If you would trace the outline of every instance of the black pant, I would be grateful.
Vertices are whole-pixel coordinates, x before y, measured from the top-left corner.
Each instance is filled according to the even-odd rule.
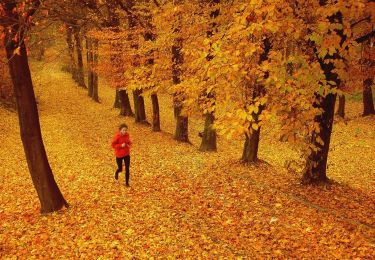
[[[129,184],[130,172],[130,157],[129,155],[121,158],[117,158],[116,156],[116,161],[118,168],[116,172],[118,172],[116,173],[122,172],[122,162],[124,159],[126,172],[125,178],[126,176],[126,184]]]

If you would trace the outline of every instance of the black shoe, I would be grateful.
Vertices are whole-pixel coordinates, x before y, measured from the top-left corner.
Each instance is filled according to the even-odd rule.
[[[115,179],[118,180],[118,176],[119,172],[117,170],[115,173]]]

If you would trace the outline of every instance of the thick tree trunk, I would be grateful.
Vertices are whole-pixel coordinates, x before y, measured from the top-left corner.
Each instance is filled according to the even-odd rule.
[[[153,94],[151,95],[153,111],[152,129],[155,132],[157,132],[161,130],[160,125],[160,118],[159,105],[158,98],[157,94]]]
[[[122,91],[117,89],[116,88],[115,96],[114,105],[113,103],[113,108],[121,108],[121,101],[119,92]],[[125,91],[126,95],[128,94]],[[128,98],[127,98],[128,100],[130,99]]]
[[[260,126],[257,130],[249,129],[249,137],[247,134],[243,150],[242,161],[246,163],[254,163],[258,161],[258,152],[260,137]],[[268,59],[269,53],[272,47],[272,45],[268,37],[263,40],[263,51],[259,59],[259,64],[261,64]],[[252,96],[252,100],[254,100],[265,95],[265,90],[264,85],[258,83],[253,87]],[[255,123],[258,124],[259,122],[259,116],[262,112],[266,106],[260,105],[258,108],[258,112],[256,113],[253,112],[252,115]],[[264,74],[264,79],[268,79],[268,73]]]
[[[323,113],[315,117],[315,122],[319,123],[320,127],[320,132],[314,132],[312,138],[312,144],[319,149],[316,151],[312,151],[306,163],[303,177],[302,182],[306,184],[326,182],[328,179],[326,173],[327,164],[330,142],[333,124],[334,112],[335,105],[336,95],[332,94],[328,94],[327,96],[323,97],[317,97],[321,98],[321,102],[317,103],[322,110],[323,108]]]
[[[188,116],[181,116],[182,106],[182,102],[179,97],[177,97],[179,93],[175,93],[174,98],[174,113],[176,120],[175,140],[182,142],[189,142],[188,133]],[[176,38],[172,47],[172,68],[173,84],[177,85],[181,83],[181,78],[180,80],[181,72],[181,65],[183,64],[182,43],[182,37]],[[179,28],[175,29],[175,33],[179,34]]]
[[[312,150],[306,161],[304,172],[302,179],[302,183],[307,184],[313,184],[324,183],[329,180],[326,173],[328,156],[331,136],[333,124],[336,95],[331,93],[325,96],[322,96],[316,92],[316,98],[313,106],[322,110],[323,112],[315,117],[314,122],[319,124],[320,130],[312,132],[312,144],[316,149]],[[334,71],[335,67],[334,63],[329,60],[337,60],[343,58],[337,53],[331,55],[327,54],[324,58],[319,58],[319,62],[322,69],[328,82],[334,82],[330,88],[334,88],[341,85],[341,81],[338,76]],[[342,25],[343,21],[342,12],[338,12],[328,17],[329,23],[336,23]],[[340,45],[344,43],[346,37],[343,32],[343,29],[335,30],[335,32],[341,38]],[[320,0],[320,5],[322,6],[326,5],[327,0]]]
[[[346,100],[345,99],[345,95],[341,95],[340,97],[339,95],[339,102],[338,106],[337,115],[341,117],[341,118],[345,118],[345,104]]]
[[[135,122],[138,123],[146,123],[147,125],[145,109],[144,100],[143,96],[141,96],[142,90],[141,90],[138,89],[133,91],[134,106],[135,114]]]
[[[213,129],[213,125],[215,120],[213,113],[206,113],[205,116],[205,125],[203,133],[202,140],[199,150],[202,151],[217,151],[217,141],[216,143],[217,135],[215,129]]]
[[[260,127],[257,131],[253,130],[249,137],[247,134],[246,137],[246,138],[243,151],[242,160],[243,162],[248,163],[253,163],[257,161],[258,159],[258,149],[260,137]]]
[[[258,161],[258,150],[259,146],[260,136],[261,127],[258,127],[257,131],[253,129],[249,129],[249,133],[246,137],[242,156],[241,161],[245,163],[254,163]],[[264,86],[260,85],[258,86],[257,86],[254,92],[254,98],[262,96],[264,91]],[[259,108],[259,109],[258,113],[253,113],[252,115],[254,119],[254,121],[257,125],[259,122],[259,116],[265,108],[262,104]]]
[[[118,90],[118,93],[120,102],[120,106],[121,110],[120,111],[120,115],[125,116],[134,116],[134,114],[131,107],[129,97],[126,91],[127,90]]]
[[[87,58],[88,76],[88,96],[91,97],[93,96],[93,83],[94,79],[93,70],[93,52],[92,39],[88,37],[86,37],[86,48]]]
[[[214,111],[211,112],[209,112],[205,113],[205,122],[203,134],[200,147],[199,150],[202,151],[217,151],[217,146],[216,142],[217,138],[216,130],[212,127],[215,121]],[[217,29],[217,24],[214,22],[212,22],[210,27],[211,27],[209,31],[208,30],[206,34],[208,39],[210,39],[216,31]],[[213,19],[217,18],[220,13],[220,9],[216,9],[210,13],[210,17]],[[220,3],[220,0],[210,0],[209,4],[212,6]],[[206,60],[209,61],[213,59],[214,58],[210,49],[208,56],[207,54]],[[215,95],[214,92],[208,94],[204,93],[209,98],[215,99]]]
[[[18,45],[12,40],[17,38],[22,40],[23,36],[22,29],[15,26],[7,32],[6,50],[11,77],[13,82],[14,92],[16,97],[21,137],[25,153],[28,166],[34,186],[37,192],[41,205],[41,212],[46,213],[56,211],[60,209],[64,206],[68,206],[59,189],[54,179],[47,157],[42,138],[37,107],[28,62],[25,44],[22,42],[20,45],[20,55],[14,55],[14,52]],[[16,37],[19,32],[22,37]],[[13,13],[14,17],[17,15]],[[17,21],[19,19],[13,19]]]
[[[82,49],[82,45],[81,41],[80,32],[79,28],[74,28],[74,36],[76,49],[77,57],[77,82],[79,86],[87,88],[86,87],[84,80],[84,69],[83,64]]]
[[[175,104],[174,111],[176,118],[176,125],[175,134],[174,136],[175,140],[182,142],[189,142],[188,133],[188,117],[184,116],[181,116],[181,111],[182,107],[177,105],[177,107]]]
[[[69,57],[70,57],[69,71],[72,75],[73,80],[78,81],[77,68],[76,63],[74,57],[74,45],[73,36],[73,32],[72,28],[68,25],[66,25],[67,30],[66,41],[67,41]]]
[[[367,78],[363,83],[363,103],[364,107],[363,116],[372,115],[374,115],[375,114],[373,98],[372,89],[373,82],[373,78]]]

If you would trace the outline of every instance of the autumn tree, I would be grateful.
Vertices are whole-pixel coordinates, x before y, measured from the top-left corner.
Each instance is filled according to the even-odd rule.
[[[40,2],[39,0],[23,2],[13,1],[3,1],[0,5],[0,22],[5,28],[5,48],[17,103],[21,137],[31,177],[39,198],[41,205],[41,212],[46,213],[59,210],[64,206],[68,206],[56,183],[48,161],[42,138],[37,107],[32,82],[31,74],[29,68],[25,41],[33,14],[37,11]]]
[[[361,58],[359,61],[360,73],[363,84],[363,116],[371,115],[375,115],[375,112],[373,100],[372,87],[374,84],[375,62],[375,52],[373,47],[374,43],[375,31],[373,26],[375,19],[374,10],[375,12],[375,3],[368,3],[368,8],[365,13],[366,17],[352,24],[352,27],[359,27],[362,35],[357,38],[356,41],[361,44],[362,49],[361,52]]]
[[[340,86],[346,72],[345,67],[345,53],[348,48],[348,36],[344,31],[345,28],[349,30],[350,25],[344,21],[344,15],[348,15],[352,9],[360,9],[360,3],[353,3],[349,6],[342,2],[332,3],[324,0],[320,0],[318,9],[327,17],[321,22],[319,22],[321,31],[325,36],[325,41],[322,42],[314,37],[315,52],[318,58],[320,66],[324,73],[327,82],[326,87],[326,93],[316,93],[316,99],[313,106],[323,111],[316,116],[314,122],[319,125],[319,128],[313,132],[311,141],[315,148],[312,149],[307,161],[303,179],[303,183],[313,183],[326,182],[328,179],[326,173],[329,148],[332,129],[335,103],[336,96],[335,89]]]
[[[210,112],[207,108],[204,113],[205,117],[205,122],[204,129],[202,135],[202,139],[201,144],[199,149],[202,151],[217,151],[217,141],[216,143],[217,135],[216,131],[214,128],[215,117],[214,110]],[[207,39],[210,39],[217,30],[217,24],[214,19],[220,15],[220,10],[217,6],[220,2],[220,0],[209,0],[208,4],[210,8],[214,8],[210,12],[210,18],[212,19],[211,23],[211,27],[207,32]],[[203,99],[205,99],[209,102],[214,102],[214,98],[215,94],[214,92],[210,92],[206,90],[203,94]],[[206,57],[207,61],[214,59],[212,55],[209,50]],[[213,103],[211,107],[215,107]],[[203,3],[206,4],[208,3]]]
[[[88,89],[88,95],[94,100],[98,102],[99,100],[98,89],[98,76],[96,70],[98,55],[98,43],[96,39],[92,39],[87,33],[92,29],[102,26],[106,21],[107,16],[102,11],[103,7],[99,6],[95,0],[87,0],[83,1],[48,1],[44,2],[44,9],[48,13],[47,20],[57,23],[63,23],[65,26],[66,40],[68,47],[68,51],[70,59],[69,68],[73,78],[79,86],[84,87]],[[88,70],[87,80],[88,86],[86,86],[85,80],[83,52],[84,48],[83,40],[86,40],[86,48],[87,72]]]
[[[7,107],[14,108],[16,107],[12,84],[11,79],[9,73],[9,68],[6,61],[7,61],[5,50],[4,45],[3,47],[3,42],[0,42],[0,95],[0,103],[6,106]],[[0,31],[4,31],[1,27]]]

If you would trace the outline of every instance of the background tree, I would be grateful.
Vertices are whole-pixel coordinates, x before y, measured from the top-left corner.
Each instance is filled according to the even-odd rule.
[[[16,107],[15,97],[14,94],[11,80],[9,72],[9,68],[7,64],[7,60],[4,46],[3,45],[3,40],[1,40],[0,45],[0,98],[0,104],[5,105],[3,106],[15,109]],[[0,27],[0,31],[3,31],[2,27],[1,29]]]

